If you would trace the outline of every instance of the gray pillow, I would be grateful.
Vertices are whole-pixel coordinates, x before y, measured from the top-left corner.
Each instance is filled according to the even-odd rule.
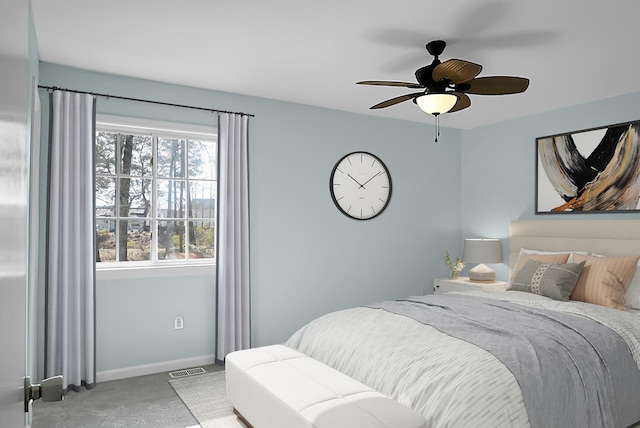
[[[576,285],[581,272],[584,266],[585,261],[578,263],[557,264],[545,263],[533,260],[528,260],[521,269],[518,270],[512,280],[509,290],[524,291],[549,297],[556,300],[568,300]]]

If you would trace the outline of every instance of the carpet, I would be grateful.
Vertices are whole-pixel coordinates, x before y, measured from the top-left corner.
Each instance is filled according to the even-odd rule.
[[[202,428],[247,428],[233,413],[232,406],[228,401],[226,396],[225,371],[215,372],[202,374],[176,379],[169,380],[169,382],[178,395],[198,422]]]

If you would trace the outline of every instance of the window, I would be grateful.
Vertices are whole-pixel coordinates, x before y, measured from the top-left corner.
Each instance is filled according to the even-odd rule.
[[[96,129],[96,185],[95,200],[97,259],[97,267],[214,262],[215,258],[217,150],[217,136],[214,128],[198,128],[188,125],[166,125],[120,118],[98,117]]]

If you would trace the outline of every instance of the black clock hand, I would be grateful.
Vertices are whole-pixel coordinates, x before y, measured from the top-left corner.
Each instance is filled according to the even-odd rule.
[[[373,176],[368,180],[364,182],[364,183],[360,186],[364,188],[364,184],[365,185],[373,179],[382,173],[382,171],[379,171],[378,173]]]
[[[347,174],[348,176],[349,177],[354,181],[361,187],[359,188],[364,188],[364,185],[361,184],[354,178],[349,174]]]

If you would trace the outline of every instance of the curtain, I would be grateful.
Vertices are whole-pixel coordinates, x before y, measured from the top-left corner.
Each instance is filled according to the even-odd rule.
[[[222,362],[228,353],[250,347],[250,279],[249,256],[248,167],[248,117],[244,115],[224,113],[219,115],[218,132],[218,233],[216,255],[217,299],[217,324],[216,359]]]
[[[94,176],[95,112],[95,99],[90,95],[59,91],[54,91],[50,96],[49,174],[48,179],[46,277],[45,377],[64,375],[63,388],[66,394],[69,388],[78,392],[82,385],[91,390],[95,385],[95,271]]]

